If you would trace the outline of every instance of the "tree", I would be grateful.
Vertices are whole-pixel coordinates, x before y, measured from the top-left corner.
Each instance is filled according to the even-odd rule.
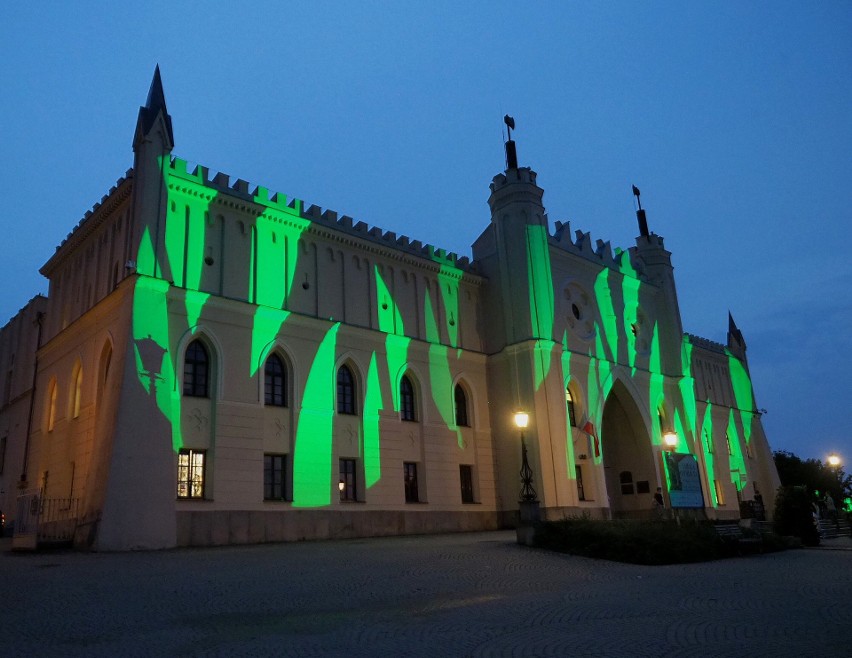
[[[852,495],[852,476],[845,473],[841,467],[835,468],[816,459],[809,459],[803,460],[795,454],[785,451],[775,451],[773,456],[782,486],[789,487],[804,487],[809,496],[822,498],[828,492],[839,505]]]

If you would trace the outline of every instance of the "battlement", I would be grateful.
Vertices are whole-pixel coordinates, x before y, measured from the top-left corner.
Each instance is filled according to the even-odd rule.
[[[65,244],[74,237],[78,235],[87,224],[92,216],[96,214],[113,196],[122,185],[128,180],[132,178],[133,172],[132,168],[127,170],[123,176],[119,178],[113,186],[111,186],[107,194],[103,195],[99,201],[93,205],[91,209],[87,210],[82,218],[67,235],[65,239],[55,248],[55,252],[59,252]]]
[[[610,242],[597,239],[593,248],[591,233],[576,230],[572,241],[570,222],[555,221],[553,234],[549,236],[549,244],[568,252],[622,273],[635,273],[640,278],[644,278],[644,269],[641,262],[637,257],[636,247],[625,250],[619,247],[613,249]]]
[[[707,351],[720,354],[727,354],[727,349],[723,344],[701,337],[688,333],[684,333],[686,339],[694,346]]]
[[[406,236],[358,221],[347,215],[338,216],[338,212],[311,204],[305,208],[304,202],[277,192],[270,194],[269,189],[261,186],[252,186],[246,180],[236,179],[231,183],[230,175],[220,172],[211,177],[209,168],[197,164],[190,172],[187,160],[173,157],[169,165],[170,175],[208,187],[244,201],[297,215],[317,225],[427,259],[441,266],[447,266],[474,273],[478,270],[467,256],[461,256],[418,240],[413,240]]]
[[[503,173],[497,174],[493,179],[490,185],[490,189],[492,193],[501,188],[507,185],[517,183],[524,183],[536,185],[537,174],[530,167],[522,167],[517,169],[510,169]]]

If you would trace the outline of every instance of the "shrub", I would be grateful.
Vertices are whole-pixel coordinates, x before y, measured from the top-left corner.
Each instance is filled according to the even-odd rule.
[[[706,522],[684,521],[679,524],[663,521],[643,522],[632,520],[594,521],[587,518],[574,518],[553,522],[541,523],[536,527],[535,546],[590,557],[640,564],[654,565],[684,563],[713,560],[729,555],[732,549],[720,540],[712,525]]]
[[[783,536],[794,536],[800,538],[804,546],[817,546],[820,542],[818,529],[814,521],[811,502],[805,487],[781,486],[777,492],[774,519],[774,525],[776,533]]]

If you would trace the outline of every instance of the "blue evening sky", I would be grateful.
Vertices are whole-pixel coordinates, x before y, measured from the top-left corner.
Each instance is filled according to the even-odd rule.
[[[845,416],[852,388],[852,260],[849,256],[852,210],[852,3],[846,2],[300,2],[7,2],[0,17],[0,178],[3,182],[3,257],[0,261],[0,325],[47,285],[37,270],[84,214],[132,164],[131,142],[139,105],[144,102],[156,63],[160,65],[179,157],[464,255],[488,222],[488,183],[503,167],[502,116],[514,115],[520,163],[537,170],[549,216],[626,249],[638,234],[630,184],[640,187],[651,230],[663,236],[673,257],[685,331],[724,343],[729,308],[745,336],[757,398],[772,447],[822,459],[833,449],[852,460],[852,425]]]

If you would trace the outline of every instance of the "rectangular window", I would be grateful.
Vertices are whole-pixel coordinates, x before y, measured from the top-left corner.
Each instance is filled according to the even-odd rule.
[[[634,493],[634,489],[632,472],[628,471],[624,471],[620,473],[620,479],[621,491],[622,495],[631,495]]]
[[[264,500],[285,500],[285,479],[286,455],[265,454],[264,457]]]
[[[205,451],[189,450],[180,450],[178,457],[178,476],[177,497],[184,499],[204,499],[205,463]]]
[[[339,484],[340,501],[349,502],[353,502],[357,500],[356,493],[356,460],[352,459],[345,459],[341,458],[339,462],[340,479]]]
[[[643,494],[650,493],[650,485],[649,481],[646,480],[642,481],[636,481],[636,494]]]
[[[405,503],[414,503],[419,502],[419,497],[417,475],[417,464],[415,463],[406,462],[404,465],[404,476],[405,498]]]
[[[721,482],[718,480],[714,480],[714,487],[716,495],[718,505],[725,505],[723,489]]]
[[[474,495],[472,469],[472,465],[460,465],[461,498],[463,503],[474,503]]]
[[[578,494],[578,498],[581,502],[586,500],[584,489],[583,477],[582,472],[582,467],[579,465],[575,465],[575,472]]]

